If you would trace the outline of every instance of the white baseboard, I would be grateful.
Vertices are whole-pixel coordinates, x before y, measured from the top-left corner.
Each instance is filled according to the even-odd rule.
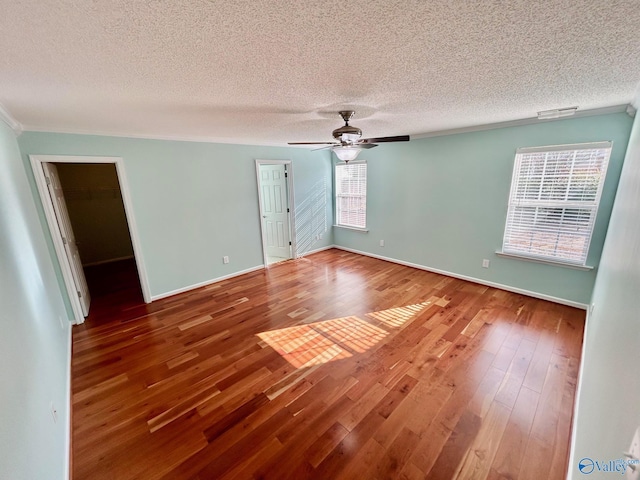
[[[566,477],[567,480],[572,480],[575,478],[574,473],[574,468],[576,465],[576,453],[575,451],[577,439],[577,433],[576,428],[577,424],[581,393],[583,382],[584,359],[585,359],[587,340],[587,332],[590,324],[589,320],[591,315],[591,308],[587,308],[583,334],[583,338],[579,368],[573,408],[573,412],[571,424],[571,435],[569,449],[569,458],[568,469]]]
[[[544,300],[585,310],[587,310],[588,305],[581,303],[532,291],[481,279],[455,273],[426,266],[396,259],[382,256],[337,245],[333,245],[334,248],[382,260],[431,272],[472,282],[487,286]]]
[[[536,298],[585,310],[588,310],[588,305],[581,303],[532,291],[469,276],[430,267],[427,266],[370,253],[337,245],[328,245],[305,253],[298,256],[299,258],[333,248],[398,264],[443,275],[468,281],[495,288]],[[175,290],[152,296],[151,299],[153,301],[189,291],[224,280],[265,268],[263,264],[251,268],[220,277],[195,284]]]
[[[151,301],[154,301],[165,298],[182,293],[199,288],[224,280],[232,278],[248,273],[263,269],[266,267],[262,264],[251,268],[236,272],[223,276],[212,279],[171,291],[151,296]]]
[[[126,260],[134,259],[134,255],[128,255],[130,256],[126,256],[120,257],[104,260],[82,264],[83,267],[88,267],[102,265],[116,262]]]
[[[71,454],[72,414],[72,406],[71,384],[72,362],[72,325],[69,321],[67,352],[67,363],[66,367],[67,373],[66,386],[65,415],[66,420],[65,431],[65,451],[64,478],[71,480]]]
[[[306,256],[312,254],[327,250],[334,248],[339,248],[334,245],[330,245],[322,247],[316,249],[297,254],[297,258],[301,258]]]
[[[175,290],[151,296],[151,301],[154,301],[172,296],[209,285],[221,281],[265,268],[265,264],[262,264],[257,266],[230,274],[225,276],[219,277]],[[330,245],[299,254],[296,258],[301,258],[307,255],[330,249],[335,248],[335,245]]]

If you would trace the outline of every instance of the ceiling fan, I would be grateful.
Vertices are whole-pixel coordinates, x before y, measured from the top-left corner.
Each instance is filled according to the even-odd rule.
[[[332,132],[336,141],[332,142],[289,142],[289,145],[328,145],[321,148],[331,148],[332,150],[340,160],[347,162],[356,158],[362,150],[376,147],[378,143],[389,142],[410,141],[409,135],[361,139],[362,133],[361,129],[348,124],[355,112],[346,110],[338,112],[346,124]]]

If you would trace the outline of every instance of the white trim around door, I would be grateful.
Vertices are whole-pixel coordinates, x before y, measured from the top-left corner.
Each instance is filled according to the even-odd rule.
[[[263,208],[264,208],[261,189],[261,184],[260,165],[284,165],[286,173],[286,177],[288,218],[288,222],[289,236],[291,244],[291,253],[290,258],[297,258],[296,234],[295,221],[295,209],[294,188],[292,160],[272,160],[256,159],[256,168],[257,188],[259,208],[259,218],[261,227],[263,258],[265,267],[269,266],[267,251],[267,244],[265,228],[263,220]]]
[[[110,163],[115,164],[132,244],[144,301],[150,304],[151,298],[147,276],[141,249],[137,227],[133,211],[131,197],[122,157],[75,156],[57,155],[29,155],[30,161],[38,191],[54,246],[57,258],[60,265],[65,286],[73,312],[75,324],[80,324],[84,322],[84,317],[79,299],[76,294],[76,288],[58,224],[56,218],[53,205],[49,193],[43,168],[43,163],[76,163],[99,164]]]

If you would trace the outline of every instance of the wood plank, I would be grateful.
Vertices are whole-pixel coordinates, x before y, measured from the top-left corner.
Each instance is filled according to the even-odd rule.
[[[474,413],[467,411],[462,415],[441,451],[435,463],[429,471],[428,478],[447,480],[454,478],[460,463],[466,455],[475,438],[480,430],[482,419]],[[481,478],[479,477],[461,477],[464,478]]]
[[[511,410],[498,402],[493,402],[488,412],[486,418],[482,419],[482,424],[475,437],[471,446],[462,462],[461,467],[457,474],[458,478],[486,478],[488,475],[509,417]]]
[[[491,468],[497,473],[507,478],[517,478],[522,464],[535,412],[537,408],[539,397],[538,393],[525,387],[520,389],[519,395],[510,416]]]
[[[417,434],[405,427],[399,433],[385,450],[384,454],[379,458],[371,472],[375,478],[397,478],[417,446],[419,438]]]
[[[359,478],[372,478],[366,476],[374,468],[379,459],[383,457],[385,450],[375,439],[370,438],[363,447],[350,461],[346,462],[340,470],[335,478],[337,480],[351,480]],[[325,479],[314,472],[309,478],[323,480]]]
[[[553,455],[553,448],[548,445],[544,442],[530,435],[524,455],[518,478],[525,480],[536,480],[542,478],[549,478],[551,469],[551,464],[550,460]],[[564,474],[567,470],[566,468],[561,470]]]
[[[307,458],[309,462],[315,469],[326,457],[344,438],[349,432],[347,429],[338,422],[336,422],[323,434],[317,440],[310,448],[310,452]]]

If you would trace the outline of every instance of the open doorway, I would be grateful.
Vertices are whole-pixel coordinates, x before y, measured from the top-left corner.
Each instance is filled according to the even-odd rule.
[[[121,157],[81,157],[33,155],[30,159],[47,221],[76,323],[83,323],[93,301],[98,307],[121,303],[123,298],[139,303],[151,301],[138,241],[136,228]],[[118,296],[118,302],[114,302],[113,294]]]
[[[296,257],[296,251],[294,219],[292,214],[294,210],[293,187],[293,175],[291,161],[285,160],[256,160],[256,167],[264,263],[266,267]]]

